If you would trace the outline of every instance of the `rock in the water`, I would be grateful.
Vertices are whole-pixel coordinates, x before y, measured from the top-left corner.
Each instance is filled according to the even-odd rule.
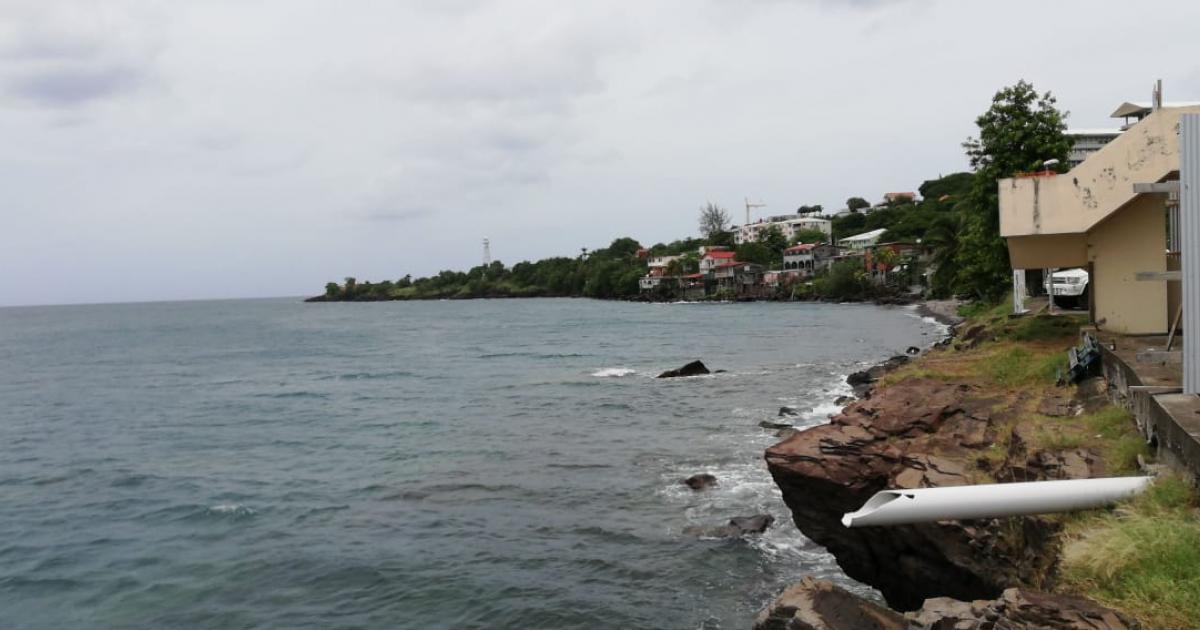
[[[877,381],[889,372],[907,363],[911,358],[904,355],[896,355],[879,364],[865,370],[854,372],[847,376],[846,382],[853,387],[856,394],[861,397],[866,395],[871,389],[872,384]]]
[[[774,522],[774,517],[768,514],[757,515],[732,518],[727,525],[716,527],[688,527],[683,530],[685,534],[702,538],[738,538],[751,534],[760,534],[770,527]]]
[[[808,428],[767,449],[766,461],[798,528],[810,539],[830,550],[848,576],[879,589],[890,605],[900,610],[916,610],[926,598],[945,596],[967,601],[997,597],[1006,587],[1039,584],[1049,579],[1057,554],[1056,524],[1040,517],[1020,517],[1013,520],[951,521],[880,528],[844,528],[841,515],[858,509],[879,489],[962,485],[974,482],[970,468],[978,453],[1002,439],[1003,419],[992,420],[996,400],[978,397],[972,388],[930,379],[909,379],[900,384],[878,390],[870,399],[856,401],[825,425]],[[1004,469],[992,471],[998,480],[1004,473],[1022,481],[1077,476],[1092,463],[1081,459],[1043,462],[1019,452],[1011,459],[1025,468],[1019,471]],[[1022,439],[1015,435],[1008,440],[1018,450]]]
[[[847,376],[846,381],[849,385],[854,386],[862,385],[871,383],[874,379],[866,369],[861,371],[857,371],[852,373]]]
[[[800,411],[795,408],[787,406],[780,407],[778,417],[792,416],[796,416],[800,415]]]
[[[707,473],[698,473],[687,478],[682,482],[693,490],[703,490],[717,485],[717,479],[714,475]]]
[[[907,625],[903,616],[859,597],[826,581],[805,577],[801,582],[788,588],[757,616],[753,630],[904,630]]]
[[[772,525],[775,521],[774,517],[768,514],[760,514],[746,517],[735,517],[730,520],[729,527],[736,529],[739,535],[751,533],[762,533]]]
[[[911,346],[906,349],[906,354],[912,356],[920,354],[920,349],[915,346]]]
[[[845,405],[851,403],[856,399],[852,396],[842,395],[836,398],[834,402],[835,405]]]
[[[792,425],[785,423],[778,423],[767,421],[760,421],[759,424],[760,427],[766,429],[772,429],[776,430],[781,429],[793,428]]]
[[[710,374],[710,371],[701,361],[697,360],[686,364],[680,368],[665,371],[659,374],[657,378],[666,378],[694,376]]]

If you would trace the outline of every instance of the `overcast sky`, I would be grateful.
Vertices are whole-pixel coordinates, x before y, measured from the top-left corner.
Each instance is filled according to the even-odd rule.
[[[766,201],[765,214],[783,214],[814,202],[835,210],[851,194],[876,200],[886,191],[914,190],[925,179],[967,168],[960,145],[997,89],[1023,78],[1055,93],[1074,127],[1113,126],[1107,115],[1123,100],[1148,100],[1153,80],[1163,78],[1167,100],[1200,99],[1200,54],[1193,31],[1200,18],[1199,2],[703,0],[605,2],[448,0],[392,1],[67,2],[0,2],[0,305],[314,294],[346,275],[377,281],[479,264],[482,238],[491,238],[493,257],[508,264],[598,247],[627,234],[647,245],[696,234],[697,208],[709,199],[744,217],[743,197]]]

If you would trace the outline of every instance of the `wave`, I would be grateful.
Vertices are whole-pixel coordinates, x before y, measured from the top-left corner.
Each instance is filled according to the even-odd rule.
[[[544,353],[524,351],[515,351],[513,352],[500,352],[479,354],[477,358],[482,359],[509,358],[515,357],[540,359],[588,358],[594,355],[586,353]]]
[[[618,378],[637,373],[636,369],[619,367],[612,367],[610,368],[603,368],[591,374],[594,377],[614,377]]]
[[[256,514],[255,510],[244,505],[236,503],[224,503],[207,507],[206,514],[233,517],[244,517]]]

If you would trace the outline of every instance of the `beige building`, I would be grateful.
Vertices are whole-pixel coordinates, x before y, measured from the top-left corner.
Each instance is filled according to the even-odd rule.
[[[1138,280],[1137,275],[1143,272],[1163,272],[1178,263],[1178,252],[1169,252],[1169,243],[1176,242],[1167,225],[1174,222],[1167,214],[1167,193],[1134,192],[1135,185],[1178,180],[1179,160],[1178,126],[1181,113],[1200,113],[1200,106],[1168,107],[1149,113],[1068,172],[1060,175],[1033,174],[999,181],[1000,233],[1007,241],[1013,269],[1034,269],[1079,267],[1090,270],[1091,316],[1103,329],[1128,334],[1165,334],[1169,325],[1168,284],[1160,279]],[[1114,116],[1126,113],[1119,109]]]

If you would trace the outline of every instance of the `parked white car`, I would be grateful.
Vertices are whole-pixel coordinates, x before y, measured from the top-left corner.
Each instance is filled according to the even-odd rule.
[[[1046,279],[1045,286],[1047,294],[1053,293],[1056,298],[1068,298],[1063,303],[1074,303],[1080,306],[1085,305],[1089,280],[1089,275],[1086,270],[1078,268],[1055,271],[1051,277]]]

